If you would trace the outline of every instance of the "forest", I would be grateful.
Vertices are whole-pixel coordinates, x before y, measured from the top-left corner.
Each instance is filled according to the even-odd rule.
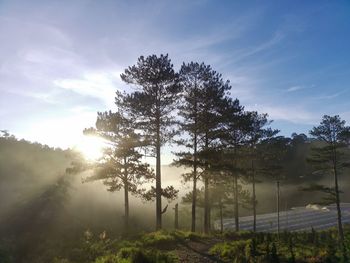
[[[97,263],[118,262],[349,262],[350,229],[342,220],[341,204],[350,202],[348,173],[350,165],[350,128],[340,116],[320,116],[319,124],[301,134],[294,133],[288,138],[272,127],[272,121],[266,113],[246,110],[237,98],[231,97],[231,82],[206,63],[184,62],[179,70],[175,70],[169,55],[139,56],[135,64],[127,67],[120,76],[126,88],[122,90],[116,86],[114,100],[116,109],[96,113],[96,125],[83,130],[84,135],[104,139],[103,154],[95,160],[87,159],[79,152],[72,149],[63,150],[19,139],[4,130],[0,139],[0,262],[44,262],[67,263],[93,262]],[[320,231],[288,232],[279,228],[269,233],[261,233],[256,229],[257,215],[283,211],[308,204],[335,205],[337,213],[336,227]],[[240,231],[241,216],[253,216],[252,231]],[[170,146],[175,157],[171,165],[162,165],[162,158]],[[233,218],[235,223],[233,229],[225,229],[222,222],[226,218]],[[218,221],[220,228],[213,227]]]

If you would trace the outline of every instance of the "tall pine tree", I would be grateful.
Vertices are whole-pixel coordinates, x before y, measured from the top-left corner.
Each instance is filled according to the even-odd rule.
[[[191,173],[185,175],[185,180],[193,180],[192,209],[192,217],[191,230],[195,232],[197,192],[197,181],[200,176],[204,182],[204,232],[208,234],[210,227],[210,204],[209,195],[210,169],[210,154],[217,149],[220,132],[220,128],[222,121],[222,108],[227,98],[228,92],[231,87],[228,81],[224,81],[221,74],[217,73],[208,65],[191,62],[192,63],[182,65],[179,76],[181,85],[183,89],[183,104],[179,106],[179,114],[182,118],[180,123],[181,131],[187,134],[186,139],[178,140],[178,144],[184,146],[189,150],[176,153],[178,158],[175,162],[176,165],[186,166],[192,168]]]
[[[220,73],[217,72],[210,68],[208,71],[208,77],[201,90],[200,94],[199,113],[200,113],[198,117],[199,127],[198,146],[200,147],[198,153],[198,159],[200,159],[202,164],[203,170],[201,175],[204,182],[204,232],[209,234],[210,228],[210,213],[209,186],[211,174],[211,159],[220,146],[219,139],[222,131],[223,113],[223,108],[228,99],[228,93],[231,88],[229,81],[225,81]]]
[[[123,101],[123,107],[129,115],[133,116],[138,129],[142,131],[144,135],[148,137],[149,142],[156,159],[156,185],[155,189],[156,201],[156,229],[162,229],[162,196],[163,190],[161,186],[161,147],[166,143],[174,136],[175,132],[172,127],[175,122],[174,113],[181,91],[181,87],[178,83],[178,75],[174,70],[168,55],[153,55],[146,57],[141,56],[135,65],[128,67],[121,76],[122,80],[129,84],[135,85],[138,89],[130,94],[125,94],[125,98]]]
[[[253,111],[248,113],[248,117],[250,118],[249,124],[250,124],[248,131],[248,141],[247,154],[249,159],[248,163],[249,169],[248,178],[247,178],[250,182],[252,186],[252,199],[253,221],[253,231],[256,232],[256,208],[257,204],[256,191],[257,173],[259,170],[258,161],[260,154],[258,145],[262,140],[270,138],[274,136],[280,131],[274,130],[266,126],[272,122],[267,119],[267,114],[258,114],[258,112]]]
[[[93,174],[84,181],[89,181],[102,180],[107,187],[108,191],[114,192],[124,189],[124,203],[125,211],[124,215],[125,227],[125,231],[128,232],[129,226],[129,194],[141,196],[145,193],[145,189],[140,188],[143,184],[154,179],[154,175],[148,164],[141,162],[140,148],[144,143],[140,135],[135,132],[133,121],[124,117],[120,112],[113,113],[111,111],[98,113],[98,115],[95,128],[84,129],[84,134],[98,136],[106,140],[108,146],[104,150],[103,156],[98,162],[93,165]]]
[[[334,187],[328,189],[330,194],[333,196],[336,204],[337,214],[338,231],[340,244],[344,251],[344,236],[340,203],[340,195],[339,176],[345,168],[350,167],[348,143],[350,138],[350,127],[345,125],[345,121],[340,119],[339,115],[333,116],[324,115],[320,124],[321,125],[315,127],[310,131],[310,135],[312,136],[320,142],[316,147],[312,148],[312,152],[309,161],[314,165],[316,172],[332,175],[334,180]]]
[[[250,123],[250,117],[244,112],[244,108],[240,105],[239,100],[235,99],[236,100],[228,100],[223,108],[223,127],[221,136],[221,141],[224,148],[222,152],[221,165],[222,167],[233,181],[233,190],[235,229],[237,232],[239,229],[239,197],[238,193],[239,185],[239,178],[243,171],[242,166],[240,162],[242,158],[243,147],[245,147],[248,139],[247,134]]]
[[[203,169],[203,166],[198,157],[198,152],[202,145],[200,141],[202,123],[201,125],[200,121],[201,109],[203,105],[203,98],[202,93],[208,84],[211,73],[211,68],[203,63],[199,64],[199,63],[192,62],[187,64],[183,63],[179,73],[180,84],[181,84],[183,91],[183,100],[179,107],[179,114],[182,118],[180,122],[180,130],[186,135],[181,139],[177,140],[178,145],[186,147],[189,150],[177,152],[176,155],[179,158],[173,162],[178,166],[183,166],[191,168],[191,172],[183,175],[185,181],[193,181],[192,198],[191,225],[191,231],[195,233],[196,227],[196,211],[197,189],[197,181]]]
[[[280,186],[281,182],[286,178],[286,163],[287,155],[290,149],[290,139],[283,136],[279,136],[275,137],[270,137],[265,139],[261,142],[259,146],[260,154],[260,161],[261,163],[260,172],[264,175],[275,181],[276,185],[276,200],[277,222],[277,233],[280,234]]]

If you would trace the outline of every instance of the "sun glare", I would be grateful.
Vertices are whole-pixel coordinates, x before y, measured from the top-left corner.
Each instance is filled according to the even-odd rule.
[[[96,160],[100,157],[102,156],[102,152],[104,145],[105,144],[103,140],[99,138],[90,136],[84,136],[76,147],[78,151],[79,151],[83,154],[86,159],[91,160]]]

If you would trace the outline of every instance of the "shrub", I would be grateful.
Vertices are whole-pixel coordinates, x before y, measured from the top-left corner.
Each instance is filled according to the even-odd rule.
[[[158,250],[152,249],[153,250],[148,250],[140,248],[132,247],[128,247],[130,248],[124,248],[120,249],[117,255],[118,260],[120,260],[116,262],[144,263],[171,263],[176,262],[176,258],[173,254],[169,253],[162,252]],[[101,261],[104,263],[106,262]]]
[[[224,259],[228,260],[232,260],[235,262],[245,262],[247,261],[246,254],[245,255],[246,247],[250,245],[249,244],[250,240],[246,241],[245,240],[242,240],[238,241],[234,241],[229,243],[225,242],[226,243],[220,243],[215,245],[210,249],[210,253],[214,255],[216,255]]]
[[[279,263],[279,258],[277,253],[277,249],[275,243],[272,243],[271,253],[270,260],[271,263]]]
[[[229,239],[235,240],[244,239],[252,238],[254,235],[254,233],[250,231],[241,231],[237,232],[233,231],[226,231],[223,233],[223,237]]]
[[[177,239],[175,235],[173,235],[166,231],[156,231],[158,232],[147,233],[149,234],[144,234],[141,239],[141,242],[146,246],[167,246],[171,244],[175,243],[176,239]]]
[[[255,262],[255,260],[258,255],[256,243],[256,241],[254,238],[253,240],[249,240],[246,245],[245,250],[245,255],[246,259],[250,262]]]

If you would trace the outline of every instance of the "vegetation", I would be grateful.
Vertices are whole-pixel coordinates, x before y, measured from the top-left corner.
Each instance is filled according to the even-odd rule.
[[[291,233],[285,232],[280,235],[268,233],[268,234],[261,233],[242,236],[237,240],[230,241],[230,240],[214,245],[210,250],[211,254],[216,255],[225,262],[300,262],[348,262],[346,257],[343,256],[342,248],[335,245],[333,240],[337,237],[337,232],[334,228],[330,230],[317,232],[316,231]],[[350,234],[347,230],[346,240],[349,240]],[[346,243],[346,249],[349,249],[349,243]]]
[[[246,262],[347,262],[350,233],[343,225],[341,211],[341,200],[350,200],[350,196],[343,192],[347,183],[344,179],[349,171],[350,129],[339,116],[324,116],[320,124],[310,131],[311,139],[303,134],[292,134],[291,138],[279,135],[277,130],[271,128],[267,114],[249,111],[230,95],[231,84],[209,65],[195,62],[184,63],[177,73],[167,55],[139,57],[136,64],[127,68],[121,75],[122,80],[136,89],[115,92],[116,111],[98,112],[96,126],[84,130],[85,135],[102,137],[106,143],[101,157],[95,160],[86,160],[79,154],[71,150],[55,149],[17,139],[3,130],[0,140],[0,196],[1,200],[0,219],[0,262],[96,262],[200,262],[204,261]],[[333,229],[321,232],[281,233],[279,217],[283,197],[290,202],[286,208],[311,203],[336,203],[338,230]],[[176,205],[176,226],[192,232],[170,231],[173,225],[171,201],[178,198],[179,191],[174,185],[180,181],[179,175],[168,187],[162,187],[161,151],[166,145],[176,142],[174,166],[180,167],[184,185],[189,191],[181,193],[182,202],[180,208]],[[256,233],[256,216],[258,212],[277,212],[277,233]],[[254,217],[252,232],[240,232],[240,216],[250,214]],[[225,232],[224,217],[235,217],[235,232]],[[108,191],[114,193],[109,204],[102,198],[106,185]],[[90,192],[81,189],[81,182],[95,182]],[[155,174],[151,165],[144,160],[146,156],[156,157]],[[213,228],[213,220],[220,220],[220,235]],[[330,178],[322,178],[324,174],[331,175],[332,186],[328,188]],[[122,199],[124,209],[116,208]],[[155,200],[155,210],[148,204]],[[123,210],[121,223],[118,210]],[[310,191],[322,192],[310,196]],[[169,204],[161,206],[165,198]],[[123,197],[117,194],[123,189]],[[155,217],[148,214],[154,210]]]
[[[98,113],[98,117],[96,123],[96,128],[91,128],[84,131],[85,134],[99,136],[108,141],[108,147],[104,148],[104,153],[99,162],[93,164],[93,174],[85,179],[85,181],[103,180],[104,184],[108,187],[108,191],[114,192],[124,188],[124,204],[125,210],[124,214],[125,220],[125,231],[128,232],[129,226],[129,193],[142,197],[146,196],[145,189],[140,187],[154,178],[153,173],[148,164],[141,162],[142,155],[136,150],[144,145],[144,143],[133,127],[133,119],[127,119],[119,112],[115,113],[107,112],[102,113]]]
[[[130,94],[125,94],[119,105],[128,115],[132,116],[138,129],[142,130],[149,141],[152,151],[156,158],[156,185],[155,189],[156,201],[156,229],[162,229],[162,207],[161,202],[163,190],[161,186],[161,146],[173,137],[174,131],[171,126],[175,123],[172,114],[178,100],[181,88],[178,82],[178,75],[174,70],[168,55],[162,55],[159,57],[153,55],[146,57],[139,57],[137,64],[126,69],[120,78],[126,83],[135,85],[140,89]]]
[[[350,127],[345,125],[345,121],[341,120],[339,116],[335,116],[333,117],[325,115],[322,120],[319,126],[313,128],[309,133],[319,141],[319,145],[311,149],[314,150],[313,151],[309,161],[313,163],[316,168],[316,172],[320,173],[331,174],[334,178],[334,187],[317,186],[311,187],[311,189],[320,190],[327,193],[329,203],[335,203],[337,208],[337,219],[340,244],[343,248],[345,253],[344,235],[341,215],[339,181],[339,173],[340,173],[350,166],[348,151],[350,132]]]
[[[347,259],[343,257],[342,250],[333,243],[338,233],[336,229],[331,229],[326,231],[290,233],[284,232],[279,236],[275,233],[227,232],[222,234],[202,235],[191,232],[175,231],[160,231],[141,234],[126,238],[110,239],[106,232],[95,234],[88,230],[83,233],[80,238],[64,255],[51,257],[50,262],[90,263],[125,262],[136,263],[143,262],[160,263],[193,262],[197,260],[209,262],[235,262],[239,263],[256,262],[277,262],[286,263],[290,262],[301,263],[330,262],[347,262]],[[345,231],[346,249],[350,248],[350,233],[346,227]],[[9,257],[0,253],[2,262],[11,262]]]

